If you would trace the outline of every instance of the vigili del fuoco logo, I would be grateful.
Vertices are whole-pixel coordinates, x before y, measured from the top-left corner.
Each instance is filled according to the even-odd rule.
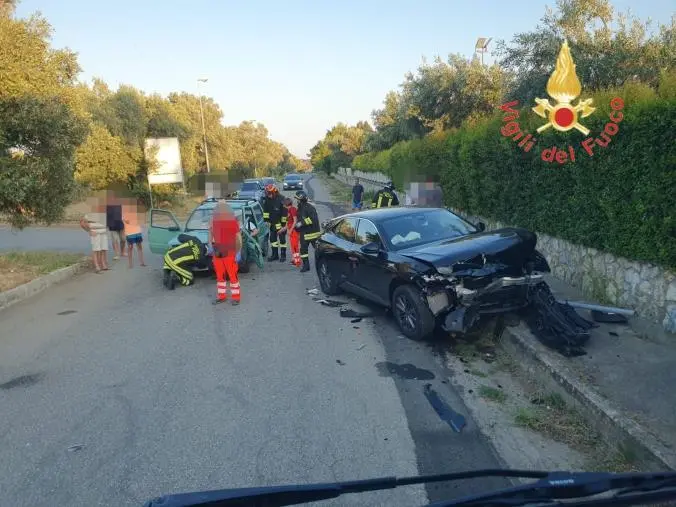
[[[563,133],[575,129],[586,136],[580,143],[584,151],[591,157],[596,146],[604,148],[610,144],[612,137],[619,132],[619,124],[623,119],[624,101],[619,97],[613,98],[610,103],[609,121],[598,136],[589,137],[590,131],[581,121],[594,113],[596,108],[592,107],[593,99],[579,99],[576,104],[572,104],[582,93],[582,85],[576,73],[575,65],[566,40],[562,45],[556,62],[556,66],[548,81],[546,89],[547,93],[556,103],[552,104],[549,99],[535,98],[536,106],[531,110],[547,121],[535,131],[539,133],[551,128]],[[525,152],[529,152],[537,143],[536,137],[529,133],[523,132],[518,122],[519,110],[512,109],[520,104],[517,100],[501,105],[500,109],[504,112],[501,134],[512,139]],[[567,149],[553,146],[542,149],[541,160],[548,162],[556,161],[560,164],[576,161],[576,151],[573,145],[568,145]]]

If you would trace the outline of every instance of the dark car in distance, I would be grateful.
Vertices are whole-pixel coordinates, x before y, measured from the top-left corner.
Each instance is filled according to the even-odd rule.
[[[242,183],[240,188],[237,193],[238,198],[252,199],[257,201],[262,202],[264,195],[264,185],[262,181],[258,179],[245,179]]]
[[[390,309],[403,334],[414,340],[421,340],[428,336],[439,326],[448,332],[467,333],[482,315],[513,311],[528,306],[529,287],[542,282],[543,274],[550,271],[547,261],[535,248],[537,239],[535,234],[525,229],[511,228],[487,231],[482,223],[473,225],[445,208],[397,207],[367,210],[337,217],[323,224],[324,230],[315,250],[315,263],[322,291],[332,296],[343,290]]]
[[[287,174],[283,180],[283,190],[302,190],[304,187],[303,176],[299,174]]]

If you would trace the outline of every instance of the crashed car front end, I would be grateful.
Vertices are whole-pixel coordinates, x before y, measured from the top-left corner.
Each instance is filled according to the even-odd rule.
[[[508,250],[488,253],[481,252],[468,259],[455,260],[446,264],[436,262],[433,267],[417,274],[412,279],[418,286],[431,312],[445,331],[460,334],[468,332],[478,321],[481,316],[517,311],[529,305],[531,289],[544,281],[544,274],[550,272],[550,268],[544,257],[535,248],[535,234],[521,231],[519,236],[526,236],[528,241],[515,243]],[[471,237],[466,241],[472,241]]]

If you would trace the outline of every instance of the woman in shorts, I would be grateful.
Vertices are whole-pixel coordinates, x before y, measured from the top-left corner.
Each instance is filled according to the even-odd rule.
[[[140,266],[145,266],[143,252],[143,240],[139,214],[136,203],[129,199],[122,207],[122,218],[124,223],[125,239],[127,245],[128,267],[133,268],[133,252],[135,245],[139,258]]]

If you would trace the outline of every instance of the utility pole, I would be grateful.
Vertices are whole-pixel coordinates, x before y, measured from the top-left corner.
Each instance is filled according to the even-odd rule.
[[[206,78],[200,78],[197,80],[198,84],[198,90],[200,106],[200,111],[201,119],[203,134],[203,141],[206,163],[207,173],[210,173],[210,169],[208,152],[207,141],[205,126],[204,116],[203,109],[202,95],[199,83],[204,83],[209,80]]]

